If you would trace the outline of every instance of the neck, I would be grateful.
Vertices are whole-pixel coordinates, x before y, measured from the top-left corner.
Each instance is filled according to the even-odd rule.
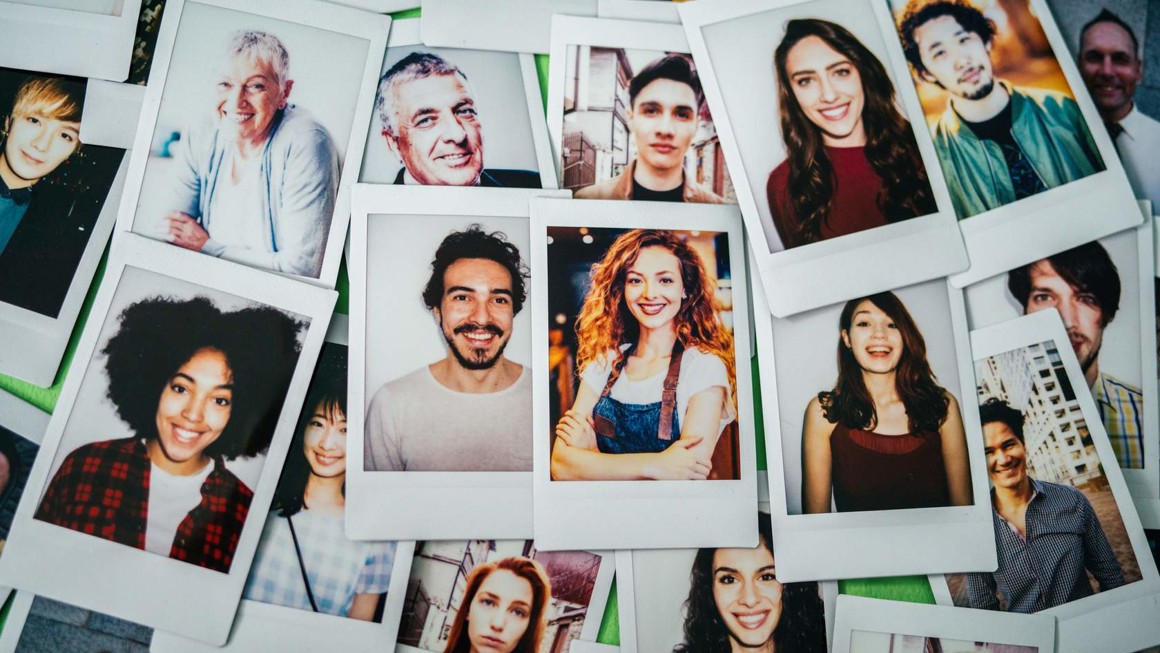
[[[1099,377],[1099,371],[1098,356],[1093,358],[1092,362],[1084,370],[1084,377],[1089,389],[1094,389]]]
[[[342,492],[343,484],[345,480],[345,473],[332,477],[321,477],[312,472],[309,476],[303,496],[304,506],[309,509],[327,514],[342,514],[345,507],[345,498]]]
[[[677,339],[676,331],[671,322],[664,327],[656,329],[641,328],[636,347],[636,355],[645,358],[660,358],[672,355]]]
[[[657,192],[661,192],[673,189],[683,185],[683,166],[676,166],[670,169],[659,169],[651,166],[638,156],[634,169],[633,178],[640,185]]]
[[[20,177],[11,169],[4,154],[0,153],[0,177],[8,188],[12,190],[16,190],[30,187],[40,179],[32,180],[27,180]]]
[[[147,452],[152,463],[169,474],[177,476],[188,476],[196,474],[201,471],[211,462],[210,458],[203,454],[185,461],[178,462],[170,459],[166,456],[159,440],[153,439],[147,442]]]
[[[430,372],[441,385],[453,391],[467,393],[492,393],[502,391],[515,383],[523,372],[521,366],[500,356],[492,366],[485,369],[466,369],[450,351],[446,358],[429,366]]]
[[[1033,494],[1033,490],[1029,477],[1025,475],[1022,482],[1018,485],[1010,488],[995,486],[993,499],[995,507],[1001,511],[1007,509],[1014,508],[1028,504]]]
[[[1114,109],[1106,112],[1102,110],[1100,111],[1101,117],[1105,122],[1118,122],[1124,119],[1134,108],[1134,101],[1130,101]]]
[[[973,100],[961,97],[953,97],[951,101],[954,110],[965,120],[969,122],[983,122],[995,117],[1006,107],[1010,100],[1010,96],[1005,87],[996,81],[991,92],[987,96]]]
[[[899,400],[896,384],[896,372],[892,371],[887,373],[871,373],[863,371],[862,375],[864,383],[875,405],[875,408],[879,410]]]
[[[730,653],[776,653],[776,649],[774,641],[772,637],[762,644],[755,646],[748,646],[743,644],[733,637],[730,637]]]
[[[867,142],[867,138],[863,124],[859,121],[855,128],[847,135],[840,137],[835,137],[822,131],[823,143],[827,147],[847,148],[864,147]]]

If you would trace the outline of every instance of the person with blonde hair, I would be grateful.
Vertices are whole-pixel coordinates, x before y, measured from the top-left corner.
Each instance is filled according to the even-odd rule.
[[[574,405],[558,422],[550,460],[553,480],[702,480],[711,473],[711,457],[724,428],[736,419],[733,335],[720,321],[715,293],[716,284],[693,247],[675,232],[664,230],[632,230],[618,237],[591,272],[591,289],[577,319],[578,361],[581,382]]]
[[[526,557],[511,557],[478,565],[468,575],[465,590],[454,619],[443,653],[538,653],[543,639],[546,626],[546,608],[551,596],[550,582],[542,566],[534,560]]]
[[[261,31],[239,30],[232,35],[215,75],[214,120],[184,134],[175,165],[176,175],[170,207],[160,226],[161,237],[175,245],[264,269],[315,278],[320,274],[340,177],[338,153],[327,129],[304,110],[288,101],[295,83],[290,74],[290,54],[277,36]]]

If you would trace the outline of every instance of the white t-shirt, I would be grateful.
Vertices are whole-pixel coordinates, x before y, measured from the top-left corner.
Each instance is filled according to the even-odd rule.
[[[223,162],[225,169],[218,179],[209,209],[204,219],[206,231],[214,242],[227,247],[240,247],[267,252],[270,238],[266,231],[270,228],[261,200],[261,176],[259,172],[260,158],[241,162],[235,155],[232,161]],[[229,170],[235,164],[244,169],[242,178],[238,184],[231,184]]]
[[[185,476],[172,475],[151,463],[146,529],[146,550],[153,553],[168,556],[179,526],[186,516],[201,503],[201,488],[207,478],[217,464],[212,461],[196,474]]]
[[[678,424],[683,428],[690,398],[707,389],[718,386],[725,388],[726,398],[719,426],[719,433],[738,416],[731,392],[726,365],[716,355],[704,353],[694,348],[684,351],[680,365],[679,378],[676,392]],[[661,401],[668,368],[664,367],[651,377],[639,380],[630,380],[623,370],[610,391],[611,398],[626,404],[649,404]],[[581,382],[598,394],[602,393],[609,376],[614,353],[610,350],[600,359],[589,364],[581,374]],[[622,345],[621,350],[627,350],[631,345]]]

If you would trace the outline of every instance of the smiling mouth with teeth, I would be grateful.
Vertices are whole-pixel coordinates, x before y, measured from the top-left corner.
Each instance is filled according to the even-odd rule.
[[[846,117],[849,109],[849,103],[840,106],[822,109],[819,110],[819,113],[828,120],[833,121],[837,121]]]
[[[660,314],[668,305],[663,303],[653,304],[637,303],[638,306],[642,312],[646,315],[652,316]]]
[[[734,616],[743,628],[753,630],[759,628],[764,624],[770,612],[768,609],[760,612],[748,614],[734,613]]]
[[[202,434],[201,432],[181,428],[174,425],[172,427],[172,431],[177,441],[183,444],[189,444],[197,440]]]

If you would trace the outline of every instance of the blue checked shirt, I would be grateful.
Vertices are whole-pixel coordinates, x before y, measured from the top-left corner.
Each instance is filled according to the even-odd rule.
[[[1121,468],[1140,469],[1144,467],[1143,436],[1143,396],[1141,390],[1109,375],[1101,373],[1093,389],[1093,397]]]
[[[320,612],[340,616],[348,615],[355,594],[382,594],[387,592],[395,549],[395,542],[357,542],[345,538],[343,516],[324,516],[305,509],[292,516],[312,591]],[[244,593],[244,598],[308,611],[312,609],[305,588],[287,519],[270,512]]]
[[[1123,573],[1092,506],[1080,491],[1070,487],[1031,479],[1034,492],[1026,511],[1026,539],[1019,536],[1012,527],[993,510],[993,523],[998,554],[998,570],[993,573],[967,573],[968,605],[979,609],[1000,610],[1000,594],[1009,612],[1034,613],[1094,594],[1085,571],[1091,571],[1103,592],[1124,585]]]

